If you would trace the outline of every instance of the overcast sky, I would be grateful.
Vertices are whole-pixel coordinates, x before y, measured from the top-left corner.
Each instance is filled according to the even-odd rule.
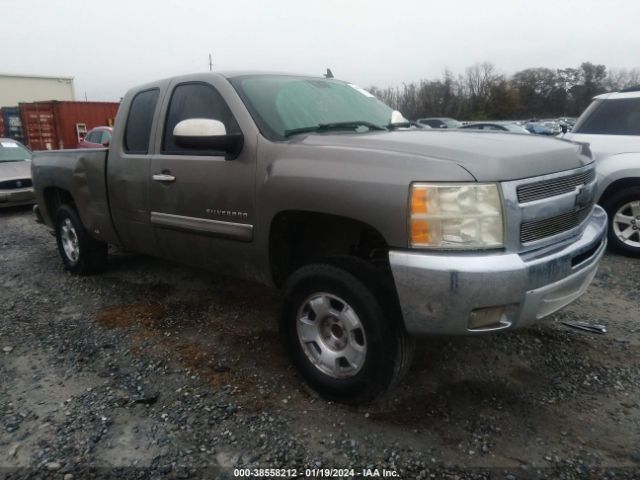
[[[74,76],[77,99],[87,94],[89,100],[117,100],[131,86],[165,76],[208,70],[208,53],[213,54],[214,70],[256,69],[321,74],[330,66],[336,76],[366,86],[374,85],[382,87],[439,76],[446,67],[459,74],[475,62],[490,61],[506,75],[534,65],[555,68],[578,66],[583,60],[618,68],[640,68],[640,0],[444,0],[388,1],[368,0],[282,0],[267,1],[224,0],[130,0],[88,1],[66,0],[0,0],[4,18],[0,30],[1,73],[15,73]]]

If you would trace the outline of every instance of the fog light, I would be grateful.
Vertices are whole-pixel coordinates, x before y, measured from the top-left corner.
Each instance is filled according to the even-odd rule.
[[[468,329],[473,330],[495,328],[504,328],[510,324],[504,319],[505,315],[505,309],[504,305],[499,307],[493,307],[477,309],[472,311],[469,316]]]

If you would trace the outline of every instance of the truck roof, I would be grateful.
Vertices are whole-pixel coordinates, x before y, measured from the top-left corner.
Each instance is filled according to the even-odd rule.
[[[325,79],[320,75],[313,75],[297,73],[271,71],[249,70],[237,70],[233,71],[200,72],[178,75],[168,77],[143,84],[136,85],[129,89],[129,92],[137,92],[151,88],[156,88],[162,85],[167,85],[173,81],[185,82],[197,80],[201,80],[207,77],[221,77],[226,79],[230,79],[245,76],[273,75],[292,76],[296,76],[310,78]]]
[[[640,90],[636,91],[626,91],[607,93],[595,96],[594,99],[603,100],[625,99],[634,98],[640,98]]]
[[[275,71],[246,70],[238,70],[234,71],[211,72],[216,73],[226,78],[233,78],[243,76],[275,75],[292,76],[308,77],[321,78],[325,78],[321,75],[317,75],[298,73]]]

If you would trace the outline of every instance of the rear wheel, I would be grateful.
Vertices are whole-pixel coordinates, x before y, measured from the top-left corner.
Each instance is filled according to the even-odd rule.
[[[330,398],[352,402],[370,401],[397,383],[406,371],[413,351],[413,341],[407,335],[399,318],[399,313],[393,306],[390,292],[380,291],[381,285],[371,280],[371,274],[364,276],[356,274],[353,268],[348,269],[326,264],[314,264],[302,268],[293,274],[288,284],[283,320],[288,348],[295,364],[308,382],[322,394]]]
[[[622,254],[635,257],[640,257],[640,185],[623,189],[615,193],[605,201],[603,205],[609,216],[609,225],[608,238],[610,247],[614,250]]]
[[[88,235],[75,209],[68,205],[63,205],[57,210],[55,229],[58,250],[66,269],[74,273],[85,275],[97,273],[105,269],[107,262],[107,244],[94,239]]]

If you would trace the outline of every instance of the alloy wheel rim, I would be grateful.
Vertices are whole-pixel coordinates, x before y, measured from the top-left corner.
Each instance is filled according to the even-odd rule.
[[[311,295],[303,303],[298,312],[296,323],[298,339],[306,356],[317,369],[331,377],[341,379],[353,377],[361,370],[366,360],[367,344],[364,328],[355,310],[343,299],[335,295],[323,292]]]
[[[635,248],[640,248],[640,200],[634,200],[623,205],[617,210],[612,219],[612,225],[615,236],[624,244]]]
[[[61,241],[65,254],[69,261],[75,263],[78,261],[80,250],[77,233],[70,219],[65,217],[61,227]]]

